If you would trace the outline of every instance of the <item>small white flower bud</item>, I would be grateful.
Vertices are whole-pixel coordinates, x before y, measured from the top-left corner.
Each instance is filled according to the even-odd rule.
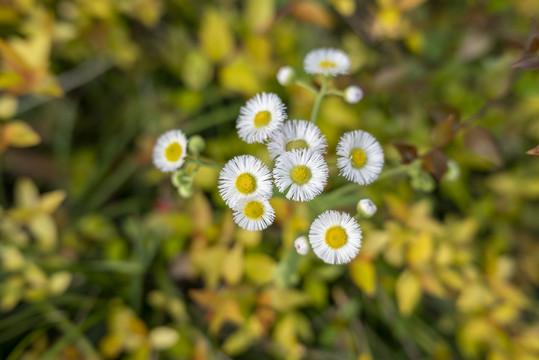
[[[368,218],[372,216],[376,213],[377,209],[376,205],[369,199],[363,199],[358,202],[357,209],[358,213],[359,213],[365,217]]]
[[[344,97],[345,101],[351,104],[355,104],[359,102],[363,97],[363,93],[362,89],[357,86],[350,86],[345,89],[344,93]]]
[[[295,77],[295,73],[294,69],[290,66],[284,66],[279,69],[276,76],[277,80],[281,85],[286,86],[291,85]]]
[[[309,247],[307,239],[305,236],[300,236],[302,237],[299,237],[295,240],[294,245],[296,249],[298,254],[302,255],[306,255],[308,253],[309,249]]]

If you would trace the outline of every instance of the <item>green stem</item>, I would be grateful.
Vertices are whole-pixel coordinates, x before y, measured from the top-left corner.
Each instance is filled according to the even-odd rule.
[[[186,161],[199,165],[197,166],[203,166],[219,170],[223,169],[222,168],[222,166],[220,165],[204,161],[199,159],[195,159],[188,157],[187,156]]]
[[[335,89],[331,89],[327,90],[327,95],[334,95],[344,97],[344,91],[339,90]]]
[[[327,90],[328,77],[324,77],[320,91],[319,91],[313,107],[310,120],[312,123],[316,123],[321,103],[323,99],[326,94]]]
[[[296,80],[295,84],[312,92],[315,94],[318,94],[318,91],[311,85],[301,80]]]

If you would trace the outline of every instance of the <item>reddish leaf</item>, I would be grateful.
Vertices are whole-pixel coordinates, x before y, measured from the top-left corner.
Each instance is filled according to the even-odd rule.
[[[332,28],[334,24],[334,20],[330,12],[323,6],[316,2],[308,1],[299,1],[293,3],[291,10],[292,15],[301,21],[311,23],[327,28]]]
[[[515,62],[512,66],[514,68],[521,68],[531,70],[539,69],[539,23],[535,22],[534,23],[528,39],[528,43],[525,51],[521,58]]]
[[[453,138],[455,134],[455,118],[453,115],[449,115],[446,119],[436,124],[432,132],[432,137],[435,147],[442,147],[449,143]]]
[[[438,149],[434,148],[428,152],[424,156],[423,154],[422,169],[425,171],[431,173],[438,182],[440,181],[444,174],[447,170],[447,158],[445,154]]]
[[[501,156],[497,145],[493,137],[486,129],[479,127],[474,127],[467,131],[464,137],[464,141],[468,148],[477,154],[485,158],[494,164],[498,166],[502,164]]]
[[[439,103],[429,108],[429,114],[435,123],[439,123],[445,120],[450,116],[454,116],[453,117],[456,124],[460,119],[460,111],[455,107],[449,104]]]
[[[527,151],[526,154],[537,156],[539,156],[539,145]]]
[[[393,144],[401,156],[403,164],[407,164],[411,162],[418,157],[417,150],[418,149],[414,146],[408,144],[400,143]]]

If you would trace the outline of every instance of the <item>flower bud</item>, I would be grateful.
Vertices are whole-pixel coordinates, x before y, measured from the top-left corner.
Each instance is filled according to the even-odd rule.
[[[302,255],[306,255],[308,253],[309,249],[309,247],[307,239],[305,236],[300,236],[302,237],[299,237],[295,240],[294,245],[298,254]]]
[[[286,86],[291,85],[294,80],[295,76],[295,72],[293,68],[290,66],[284,66],[279,69],[276,76],[278,81],[280,85]]]
[[[345,101],[351,104],[355,104],[359,102],[363,97],[363,93],[362,89],[357,86],[348,86],[344,91],[344,97]]]
[[[191,137],[190,137],[189,141],[188,146],[190,152],[196,155],[200,154],[204,149],[205,147],[205,143],[204,139],[200,136],[199,135],[195,135]]]
[[[359,214],[366,218],[370,218],[372,216],[376,213],[377,209],[376,205],[369,199],[363,199],[358,202],[357,206],[357,210]]]
[[[193,187],[192,183],[182,183],[178,188],[178,192],[180,196],[184,198],[188,198],[192,196],[193,194]]]

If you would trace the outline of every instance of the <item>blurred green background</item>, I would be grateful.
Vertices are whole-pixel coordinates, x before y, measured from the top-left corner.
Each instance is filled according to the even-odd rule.
[[[435,0],[319,1],[250,0],[246,1],[139,0],[0,0],[0,359],[6,359],[422,359],[539,359],[539,158],[525,154],[539,143],[539,29],[530,19],[539,11],[538,0],[448,1]],[[366,96],[357,106],[329,96],[322,105],[319,124],[329,143],[328,161],[335,161],[334,150],[340,134],[358,128],[377,136],[386,153],[386,170],[399,169],[412,159],[408,169],[366,187],[348,186],[333,168],[326,192],[308,204],[272,199],[278,218],[265,232],[245,232],[237,227],[216,189],[217,171],[204,168],[196,175],[194,196],[185,200],[151,162],[151,150],[158,135],[175,127],[207,139],[204,156],[222,164],[237,154],[252,154],[270,163],[265,146],[241,143],[234,128],[240,106],[257,92],[276,92],[287,105],[289,118],[308,118],[315,96],[298,86],[281,87],[274,78],[279,66],[292,65],[301,75],[303,56],[321,45],[343,49],[352,58],[351,74],[331,81],[336,89],[359,84]],[[380,209],[372,219],[360,221],[365,240],[357,259],[343,267],[326,265],[312,254],[299,258],[293,247],[294,238],[307,232],[313,218],[328,208],[353,212],[358,199],[370,197]]]

